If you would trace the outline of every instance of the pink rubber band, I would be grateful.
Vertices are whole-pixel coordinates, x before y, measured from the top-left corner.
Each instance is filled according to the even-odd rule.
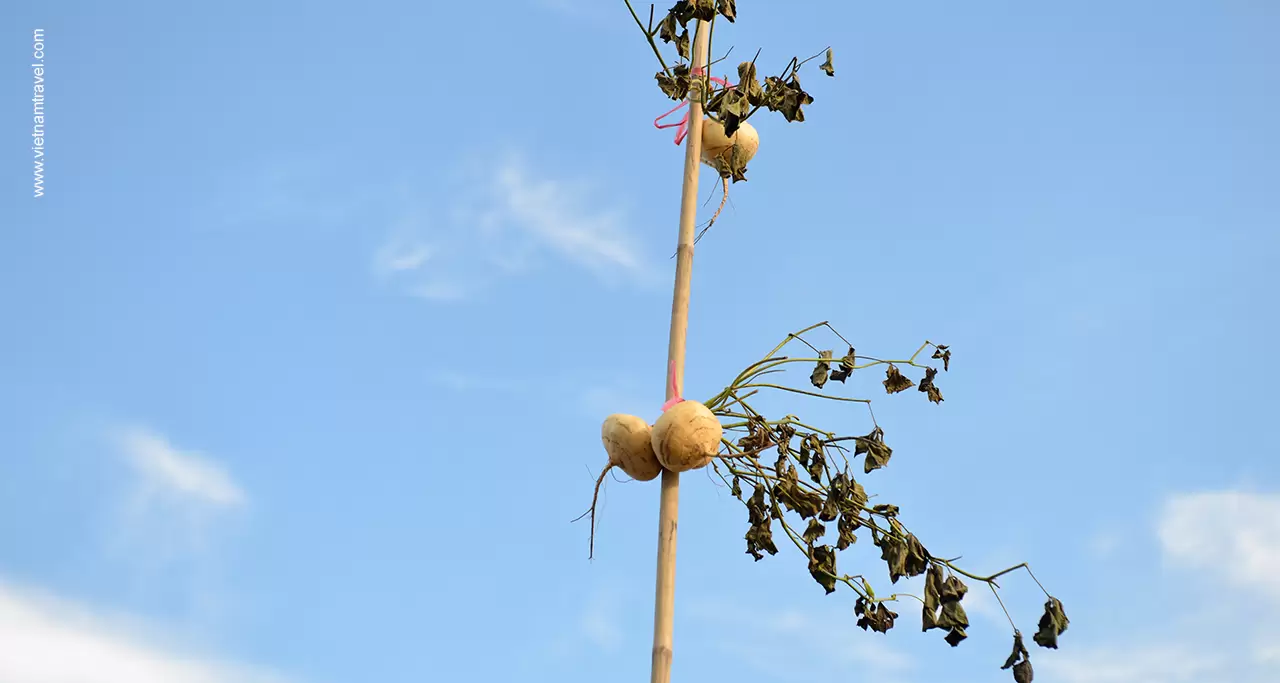
[[[662,412],[665,412],[672,407],[686,400],[681,398],[679,388],[676,379],[675,362],[674,360],[669,363],[669,386],[672,396],[662,407]]]
[[[654,120],[655,128],[662,129],[677,127],[674,141],[677,146],[681,145],[687,134],[688,128],[689,113],[686,111],[682,119],[678,123],[665,124],[661,124],[660,121],[670,115],[682,108],[687,106],[689,101],[685,100]],[[725,79],[710,76],[709,80],[728,89],[732,89],[737,86],[731,84]],[[694,70],[693,75],[699,75],[702,70]]]

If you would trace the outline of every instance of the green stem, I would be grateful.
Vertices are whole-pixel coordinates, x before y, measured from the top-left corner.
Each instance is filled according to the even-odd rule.
[[[770,388],[810,396],[831,400],[861,403],[870,403],[870,399],[864,399],[834,396],[773,384],[765,383],[759,383],[757,384],[744,384],[739,388]]]
[[[654,53],[662,67],[664,74],[671,76],[670,70],[666,64],[654,39],[652,34],[644,26],[629,0],[624,0],[625,3],[637,25],[645,36]]]

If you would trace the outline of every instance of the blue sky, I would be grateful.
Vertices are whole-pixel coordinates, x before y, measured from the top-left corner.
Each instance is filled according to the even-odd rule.
[[[608,482],[593,563],[580,514],[603,459],[598,425],[612,411],[656,417],[662,396],[681,153],[650,121],[670,106],[653,85],[654,60],[620,2],[509,0],[490,3],[10,3],[0,10],[4,140],[0,184],[0,683],[150,683],[644,680],[648,674],[658,483]],[[789,331],[829,319],[866,354],[900,357],[928,338],[955,350],[939,407],[913,394],[887,397],[869,375],[851,389],[872,398],[895,459],[866,480],[936,552],[981,572],[1028,560],[1073,618],[1061,650],[1032,652],[1043,683],[1259,683],[1280,678],[1280,446],[1275,433],[1276,258],[1280,249],[1280,5],[1255,1],[776,3],[742,0],[738,25],[717,30],[717,51],[736,45],[730,64],[763,46],[764,72],[833,45],[838,78],[804,77],[816,99],[801,126],[762,116],[760,152],[696,255],[685,395],[707,398]],[[793,552],[754,564],[743,552],[744,511],[700,472],[682,484],[674,680],[1003,681],[1010,629],[995,604],[973,593],[971,638],[955,650],[918,628],[911,608],[887,637],[856,630],[850,594],[823,595]],[[31,198],[31,30],[46,30],[46,195]],[[1034,629],[1042,598],[1030,580],[1010,578],[1003,595],[1023,629]],[[866,417],[806,403],[796,406],[865,434]],[[841,568],[884,571],[862,547]]]

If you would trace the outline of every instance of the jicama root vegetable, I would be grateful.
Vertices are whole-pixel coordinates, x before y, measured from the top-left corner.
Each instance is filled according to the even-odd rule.
[[[720,169],[722,164],[726,169],[733,160],[734,148],[737,147],[737,162],[744,167],[755,156],[759,146],[759,137],[757,131],[747,122],[742,122],[732,136],[726,136],[723,123],[707,117],[702,122],[702,153],[703,161],[714,168]]]
[[[651,441],[651,427],[640,417],[623,414],[611,414],[605,420],[602,427],[602,442],[609,456],[609,467],[616,466],[633,478],[640,481],[648,481],[656,478],[661,471],[662,467],[652,448]]]
[[[657,477],[663,469],[653,450],[650,425],[640,417],[624,414],[611,414],[603,422],[601,435],[603,445],[609,457],[608,462],[596,481],[591,507],[587,514],[591,516],[590,558],[594,551],[594,522],[599,490],[608,472],[616,466],[637,481],[648,481]]]
[[[719,453],[723,430],[721,423],[707,406],[697,401],[685,400],[671,407],[656,422],[652,430],[652,448],[663,467],[675,472],[682,472],[703,467],[710,463]]]

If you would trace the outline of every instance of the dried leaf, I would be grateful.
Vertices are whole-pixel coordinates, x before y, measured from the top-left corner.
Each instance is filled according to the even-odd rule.
[[[776,555],[778,551],[773,541],[771,531],[771,523],[767,518],[762,522],[750,527],[745,537],[747,544],[747,553],[752,555],[756,562],[763,558],[761,551]]]
[[[674,15],[681,26],[686,25],[691,19],[698,19],[704,21],[710,21],[716,13],[716,0],[678,0],[673,7],[669,10],[669,14]]]
[[[953,647],[956,647],[961,642],[967,638],[967,634],[963,628],[956,627],[950,630],[945,639],[946,642]]]
[[[831,375],[832,380],[843,382],[850,376],[856,364],[855,348],[850,347],[848,354],[841,358],[840,365]]]
[[[900,392],[914,386],[914,382],[902,375],[896,366],[890,364],[886,372],[887,376],[883,383],[886,389],[887,393],[892,394]]]
[[[891,611],[884,603],[872,603],[860,595],[855,604],[855,614],[860,616],[856,624],[862,629],[885,633],[894,626],[894,621],[899,614]]]
[[[938,620],[939,627],[948,629],[965,628],[969,627],[969,621],[960,601],[944,602]]]
[[[761,106],[765,101],[765,93],[757,78],[757,72],[754,63],[748,61],[740,63],[738,70],[739,79],[735,89],[743,94],[751,106]],[[732,134],[726,127],[726,135]]]
[[[834,78],[833,55],[833,50],[829,47],[826,52],[826,60],[818,67],[829,76]]]
[[[929,554],[922,544],[914,534],[907,534],[907,554],[904,569],[905,576],[914,577],[923,574],[928,570],[929,564]]]
[[[936,564],[931,566],[926,575],[923,600],[923,632],[938,627],[937,618],[937,613],[940,606],[940,599],[939,594],[940,588],[943,583],[943,575],[941,566]]]
[[[875,427],[872,432],[865,436],[856,438],[855,455],[865,454],[864,463],[864,474],[886,466],[893,452],[883,441],[883,432],[881,428]]]
[[[735,22],[736,16],[736,0],[717,0],[717,11],[731,23]]]
[[[823,505],[822,511],[819,514],[818,519],[824,522],[829,522],[834,521],[840,516],[839,507],[836,500],[832,497],[828,496]]]
[[[807,469],[810,476],[815,483],[821,483],[821,478],[825,471],[826,461],[825,454],[821,440],[816,434],[810,434],[805,439],[802,445],[802,450],[807,446],[809,450],[810,458]]]
[[[854,513],[844,512],[840,514],[837,526],[838,533],[837,550],[843,550],[856,543],[857,538],[854,532],[860,526],[859,517]]]
[[[684,29],[679,35],[675,42],[678,55],[683,59],[687,60],[691,59],[690,46],[690,41],[687,29]]]
[[[1021,632],[1015,630],[1012,652],[1001,669],[1006,670],[1012,668],[1015,683],[1032,683],[1033,673],[1029,657],[1029,652],[1023,642]]]
[[[833,351],[829,350],[819,351],[819,358],[824,360],[819,360],[814,370],[811,374],[811,383],[817,388],[823,388],[828,379],[830,370],[830,360],[833,355]]]
[[[814,579],[823,586],[827,594],[835,592],[836,576],[836,558],[835,553],[830,546],[823,545],[813,548],[810,554],[809,570]]]
[[[780,480],[774,488],[775,498],[790,510],[798,514],[805,519],[818,516],[822,510],[824,502],[822,496],[801,487],[794,468],[787,467],[786,475],[779,473]]]
[[[802,536],[803,540],[810,545],[821,539],[826,531],[826,527],[817,519],[810,519],[807,527]]]
[[[747,543],[747,553],[752,555],[756,561],[763,558],[761,551],[774,555],[778,552],[772,538],[771,529],[771,516],[768,504],[766,500],[766,489],[757,484],[747,504],[749,514],[750,528],[745,536]]]
[[[798,76],[793,74],[789,81],[784,82],[778,77],[767,77],[765,83],[765,106],[771,110],[780,112],[788,122],[804,122],[804,116],[802,107],[813,102],[813,98],[800,87]]]
[[[661,40],[666,43],[670,43],[677,39],[677,31],[678,25],[676,16],[669,12],[666,17],[660,22],[659,27],[658,35]]]
[[[1061,602],[1055,598],[1050,597],[1045,604],[1045,610],[1039,622],[1039,629],[1033,638],[1036,643],[1042,647],[1053,649],[1057,649],[1057,640],[1059,635],[1067,630],[1069,623]]]
[[[937,345],[932,358],[943,360],[944,366],[944,371],[949,371],[949,362],[951,355],[951,353],[947,345]]]
[[[968,588],[960,579],[951,574],[942,584],[939,590],[939,600],[944,603],[961,601],[967,593]]]
[[[934,383],[934,379],[937,373],[935,368],[930,367],[926,369],[926,376],[921,380],[918,390],[921,392],[926,392],[930,401],[936,403],[941,403],[943,399],[942,395]]]
[[[672,68],[670,76],[661,70],[654,75],[662,92],[674,100],[681,100],[687,97],[690,88],[689,67],[682,63]]]

